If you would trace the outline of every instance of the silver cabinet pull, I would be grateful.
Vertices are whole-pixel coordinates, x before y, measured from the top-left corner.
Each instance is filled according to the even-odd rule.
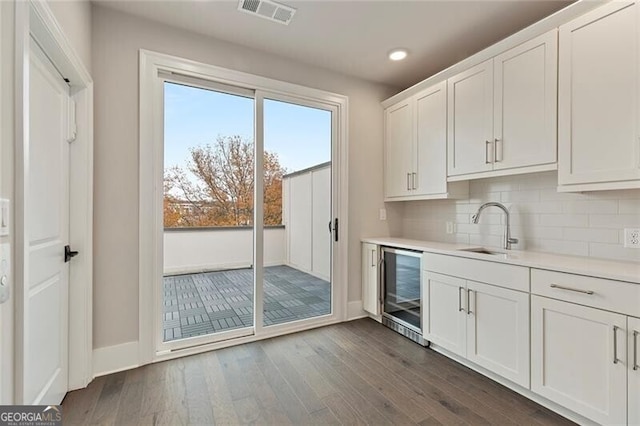
[[[613,327],[613,363],[616,364],[621,360],[618,359],[617,352],[617,331],[619,327],[618,328],[615,324]]]
[[[467,314],[469,315],[473,313],[471,309],[471,298],[470,296],[473,290],[469,289],[467,291]],[[475,308],[474,309],[475,311]]]
[[[487,140],[485,142],[485,164],[490,164],[491,162],[489,159],[489,146],[491,143],[491,141]]]
[[[458,311],[464,311],[464,309],[462,305],[462,294],[464,290],[464,288],[463,287],[459,287],[459,296],[458,300],[459,304],[459,308]]]
[[[633,343],[634,349],[633,354],[633,370],[636,371],[640,369],[640,365],[638,365],[638,335],[640,335],[640,332],[639,332],[635,330],[633,332]]]
[[[385,254],[381,253],[378,266],[379,271],[378,284],[378,297],[381,310],[384,304],[385,278],[384,261],[384,255]]]
[[[502,161],[502,156],[500,160],[498,158],[498,143],[503,141],[500,140],[502,139],[495,138],[494,141],[494,162],[497,162],[495,163]]]
[[[413,172],[415,173],[412,173],[412,189],[417,189],[417,173]]]
[[[581,293],[589,295],[593,295],[594,291],[589,290],[585,290],[573,288],[562,286],[555,284],[550,284],[550,287],[553,288]]]
[[[377,250],[373,249],[370,251],[372,252],[371,261],[371,267],[375,267],[375,255],[376,251]]]
[[[411,173],[407,173],[407,190],[411,190],[410,180],[411,178]]]

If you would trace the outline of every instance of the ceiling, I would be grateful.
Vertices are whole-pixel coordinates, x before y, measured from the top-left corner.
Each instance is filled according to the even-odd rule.
[[[571,0],[419,1],[394,0],[320,1],[282,0],[298,10],[290,24],[286,26],[237,11],[238,1],[93,0],[98,4],[155,21],[242,45],[301,62],[326,68],[345,74],[404,89],[467,57],[570,4]],[[397,46],[409,49],[410,56],[402,62],[392,62],[387,59],[388,52]]]

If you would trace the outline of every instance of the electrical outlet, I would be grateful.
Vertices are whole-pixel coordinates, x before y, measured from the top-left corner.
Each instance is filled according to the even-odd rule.
[[[455,231],[455,224],[453,223],[454,222],[448,221],[446,223],[446,233],[449,234],[453,234]]]
[[[379,220],[383,221],[387,219],[387,214],[386,209],[382,208],[383,209],[379,209]]]
[[[640,229],[636,228],[624,228],[624,248],[640,248]]]

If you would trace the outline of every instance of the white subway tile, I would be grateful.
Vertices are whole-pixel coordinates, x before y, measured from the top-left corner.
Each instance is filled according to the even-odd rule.
[[[627,214],[640,215],[640,200],[634,200],[627,199],[619,201],[619,209],[618,213],[623,214]]]
[[[588,227],[588,222],[589,216],[585,214],[586,215],[570,214],[540,214],[540,224],[543,226],[551,226],[574,227]]]
[[[636,227],[640,226],[640,216],[636,215],[621,214],[617,215],[595,215],[589,215],[589,227],[608,228],[613,228]]]
[[[565,240],[574,241],[610,243],[618,243],[619,240],[618,231],[614,229],[596,228],[564,228],[562,234]]]

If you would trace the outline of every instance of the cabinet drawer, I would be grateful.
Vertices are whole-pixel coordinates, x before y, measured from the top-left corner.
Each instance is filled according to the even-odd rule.
[[[525,292],[529,292],[529,268],[525,267],[487,261],[471,259],[454,256],[444,255],[429,253],[424,253],[423,258],[423,268],[424,270],[457,277],[474,281],[486,283]]]
[[[531,293],[592,307],[635,316],[640,316],[640,285],[625,282],[565,273],[536,269],[531,269]]]

